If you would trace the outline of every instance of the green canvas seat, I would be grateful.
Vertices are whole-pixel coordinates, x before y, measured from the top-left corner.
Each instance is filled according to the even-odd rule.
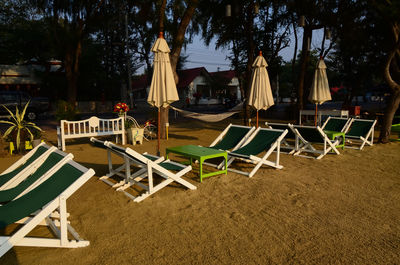
[[[214,149],[225,150],[234,150],[240,147],[243,143],[251,134],[255,129],[255,127],[244,126],[238,125],[229,124],[219,136],[211,143],[209,147]]]
[[[0,204],[4,205],[4,204],[9,202],[22,195],[37,186],[45,180],[51,174],[50,170],[54,170],[58,168],[62,165],[67,161],[73,158],[73,154],[67,154],[63,152],[56,149],[54,152],[50,153],[46,159],[32,174],[28,176],[21,182],[17,185],[13,187],[8,189],[0,190]]]
[[[0,207],[0,228],[4,228],[8,225],[15,223],[19,223],[23,225],[10,236],[0,236],[0,257],[4,255],[8,250],[15,246],[62,247],[64,248],[69,247],[73,248],[87,246],[90,242],[82,240],[76,232],[70,225],[67,219],[68,215],[66,211],[66,200],[90,178],[94,173],[93,169],[88,169],[75,162],[70,160],[52,173],[46,180],[33,189],[19,197]],[[47,225],[53,232],[56,238],[26,237],[35,227],[42,224]],[[68,240],[68,231],[74,238],[74,240]],[[57,209],[59,215],[52,215]]]
[[[22,157],[7,169],[0,174],[0,190],[8,189],[15,186],[36,170],[36,169],[44,160],[48,155],[56,149],[56,147],[50,146],[44,143],[42,143],[36,147]]]
[[[281,151],[282,153],[293,154],[296,150],[297,152],[298,148],[296,145],[295,137],[295,133],[292,130],[291,125],[290,123],[284,124],[286,123],[277,123],[265,122],[266,127],[271,129],[286,130],[288,131],[284,138],[281,142]]]
[[[366,144],[370,146],[374,145],[373,144],[374,132],[374,128],[376,124],[377,121],[375,120],[358,119],[354,119],[349,129],[346,133],[345,136],[346,138],[346,148],[353,148],[357,149],[362,150]],[[347,143],[348,143],[356,146],[353,146],[347,145]],[[356,145],[361,144],[358,146]]]
[[[329,116],[328,118],[322,126],[321,128],[325,131],[344,132],[349,128],[353,120],[353,118],[347,118],[335,117]]]
[[[319,159],[320,159],[330,152],[332,151],[337,154],[340,154],[336,147],[340,143],[338,139],[330,140],[324,131],[318,126],[314,127],[315,126],[311,126],[291,125],[296,135],[296,141],[298,146],[301,146],[293,155]],[[322,147],[322,151],[321,149],[317,149],[317,145]],[[311,155],[304,155],[306,154],[313,154]],[[318,155],[315,157],[312,155]]]
[[[281,142],[284,138],[288,131],[286,130],[280,130],[263,128],[259,127],[254,132],[243,144],[241,147],[235,150],[228,153],[228,170],[234,172],[252,177],[262,165],[267,165],[279,169],[284,168],[279,164],[280,148]],[[229,166],[237,159],[256,165],[250,172],[234,169]],[[272,154],[271,153],[276,150],[276,157],[275,161],[270,161],[266,159]],[[260,154],[264,152],[266,153],[262,157],[258,157],[259,153]]]

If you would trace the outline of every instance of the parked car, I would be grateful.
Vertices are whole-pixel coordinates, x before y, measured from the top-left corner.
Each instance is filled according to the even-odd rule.
[[[37,119],[38,115],[48,111],[50,106],[49,98],[43,97],[31,97],[27,92],[21,91],[0,91],[0,105],[3,105],[13,112],[15,112],[15,106],[19,106],[20,111],[30,99],[30,103],[25,114],[25,115],[29,120],[33,120]],[[10,116],[6,109],[0,106],[0,116]]]

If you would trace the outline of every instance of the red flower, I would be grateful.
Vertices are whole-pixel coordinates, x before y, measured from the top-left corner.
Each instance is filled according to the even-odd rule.
[[[114,107],[114,112],[116,112],[120,114],[122,114],[130,110],[129,109],[129,108],[126,103],[117,103]]]

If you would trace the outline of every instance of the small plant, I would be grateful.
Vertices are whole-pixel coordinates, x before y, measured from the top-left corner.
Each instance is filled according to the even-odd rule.
[[[0,123],[9,124],[10,126],[6,131],[3,136],[4,139],[9,139],[16,143],[16,149],[21,152],[23,145],[21,145],[21,139],[23,143],[28,137],[32,141],[34,137],[33,132],[37,131],[42,132],[42,131],[35,123],[24,120],[26,110],[30,102],[28,101],[21,113],[16,105],[16,109],[15,114],[10,111],[6,106],[2,105],[7,111],[11,117],[10,121],[0,120]]]
[[[128,129],[133,127],[134,123],[132,120],[128,119],[126,119],[124,125],[125,123],[125,129]]]

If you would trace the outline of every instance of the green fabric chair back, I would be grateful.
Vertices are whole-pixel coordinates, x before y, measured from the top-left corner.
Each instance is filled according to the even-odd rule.
[[[48,179],[40,185],[23,196],[0,207],[0,229],[21,219],[40,209],[57,197],[83,174],[81,171],[69,164],[65,164]]]
[[[220,142],[210,148],[225,150],[229,150],[235,147],[243,138],[248,133],[251,128],[248,128],[231,126],[228,130],[227,132]]]
[[[323,129],[329,131],[341,132],[346,124],[347,124],[347,119],[342,119],[330,118],[329,120]]]
[[[18,185],[10,189],[0,191],[0,203],[4,204],[5,203],[11,201],[32,184],[41,177],[49,170],[61,160],[62,160],[63,156],[57,153],[53,152],[49,156],[37,170]]]
[[[292,130],[291,130],[287,124],[274,124],[270,126],[274,129],[284,130],[288,130],[288,132],[285,136],[285,139],[295,139],[295,135]]]
[[[375,121],[356,120],[354,120],[350,128],[350,129],[346,135],[346,136],[361,137],[365,137],[370,130],[374,122]]]
[[[30,165],[39,157],[45,152],[48,150],[48,149],[42,146],[40,146],[30,158],[28,158],[26,162],[19,167],[10,172],[6,173],[7,174],[0,175],[0,186],[4,184],[10,180],[19,173]]]
[[[299,132],[300,134],[306,141],[316,143],[324,143],[324,139],[321,135],[319,131],[318,132],[317,127],[295,127]]]
[[[254,155],[256,155],[264,151],[269,149],[273,143],[277,140],[282,133],[281,131],[265,130],[260,130],[257,134],[249,143],[244,146],[233,152],[234,153],[247,156]]]

